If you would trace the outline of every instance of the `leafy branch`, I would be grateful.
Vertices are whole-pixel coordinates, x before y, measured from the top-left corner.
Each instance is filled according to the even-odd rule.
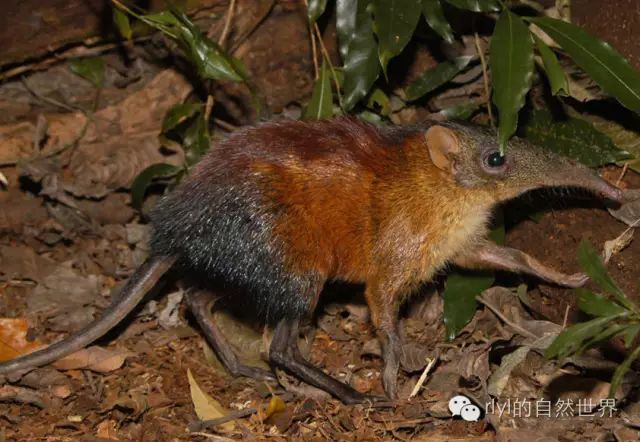
[[[492,100],[499,114],[498,139],[501,149],[505,149],[507,141],[515,134],[518,126],[518,115],[525,103],[525,99],[531,87],[536,54],[542,61],[541,68],[549,82],[553,96],[562,97],[571,93],[566,74],[558,61],[555,51],[560,50],[566,54],[594,80],[604,92],[618,100],[621,104],[635,112],[640,112],[640,74],[616,51],[608,44],[592,36],[576,25],[549,17],[522,17],[512,11],[500,0],[336,0],[336,23],[343,74],[341,112],[352,112],[359,103],[366,104],[382,73],[386,79],[389,62],[401,53],[413,36],[421,15],[436,35],[448,42],[454,41],[453,31],[446,18],[445,5],[497,18],[490,45],[490,63],[493,91]],[[426,72],[405,90],[404,99],[414,101],[442,86],[467,67],[459,59],[446,61]],[[314,22],[326,11],[328,0],[309,1],[309,18]],[[536,33],[544,32],[555,41],[555,48],[550,47]],[[315,108],[309,114],[322,115]]]
[[[624,337],[625,346],[630,350],[640,330],[640,307],[631,301],[613,280],[607,272],[601,258],[591,244],[586,241],[581,241],[578,252],[578,259],[583,269],[590,277],[610,298],[585,289],[577,289],[579,309],[595,319],[571,326],[558,335],[545,352],[546,358],[564,358],[580,354],[588,348],[606,340],[619,336]],[[623,362],[616,370],[612,378],[609,394],[610,398],[614,396],[625,374],[630,368],[633,361],[640,357],[640,346],[636,345]]]
[[[248,85],[255,99],[255,95],[250,85],[248,75],[242,62],[226,53],[220,44],[211,40],[181,11],[175,8],[151,14],[140,12],[118,0],[111,0],[114,7],[114,22],[122,36],[128,39],[132,38],[130,19],[132,17],[161,32],[177,44],[187,59],[196,69],[198,76],[201,80],[224,80],[242,82]],[[180,168],[166,163],[154,164],[145,169],[137,176],[132,185],[132,205],[137,208],[141,207],[146,189],[156,178],[173,178],[178,181],[188,170],[210,147],[209,119],[212,102],[210,97],[208,104],[198,101],[192,101],[179,104],[168,111],[163,122],[162,137],[166,142],[180,144],[185,152],[185,162]],[[221,43],[226,38],[233,9],[233,2],[229,8]]]

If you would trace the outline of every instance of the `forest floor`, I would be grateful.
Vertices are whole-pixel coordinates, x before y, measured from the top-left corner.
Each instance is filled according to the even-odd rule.
[[[616,410],[578,410],[578,403],[598,403],[606,398],[612,371],[624,357],[614,343],[563,365],[545,359],[530,338],[543,330],[556,330],[581,318],[577,310],[575,292],[512,275],[498,275],[497,287],[488,291],[474,319],[455,340],[446,341],[439,286],[426,288],[411,299],[401,319],[407,344],[400,377],[400,399],[394,404],[348,406],[279,372],[279,384],[232,377],[221,368],[181,301],[187,287],[176,274],[148,303],[89,350],[21,377],[9,377],[0,390],[0,440],[93,441],[120,440],[154,441],[252,439],[287,440],[521,440],[639,440],[638,431],[625,423],[640,422],[640,408],[629,399]],[[0,198],[0,357],[10,358],[79,329],[97,316],[145,256],[148,230],[143,215],[155,198],[149,198],[141,214],[130,207],[128,185],[139,170],[159,160],[180,163],[180,153],[160,151],[156,139],[165,111],[191,93],[184,79],[173,72],[148,67],[142,79],[126,83],[116,71],[102,92],[98,109],[89,116],[80,97],[92,96],[91,87],[61,66],[28,77],[30,92],[22,81],[1,85],[0,100],[5,116],[0,127],[0,171],[8,183]],[[580,271],[575,254],[580,240],[587,239],[599,249],[628,228],[589,198],[550,203],[546,198],[526,199],[506,206],[507,245],[521,249],[564,273]],[[380,349],[372,329],[360,288],[333,286],[301,340],[303,351],[314,364],[365,393],[382,394]],[[248,362],[261,365],[270,334],[259,324],[240,322],[217,310],[214,318]],[[632,299],[639,301],[637,263],[640,259],[640,242],[633,241],[607,264],[613,278]],[[451,416],[449,400],[460,393],[473,399],[487,414],[475,423]],[[217,408],[220,416],[230,413],[242,417],[213,428],[199,428],[195,407]],[[640,187],[640,177],[629,170],[618,183],[627,188]],[[491,412],[484,401],[497,390],[505,400]],[[550,414],[525,412],[530,405],[549,401]],[[600,172],[612,182],[618,181],[623,169],[612,166]],[[435,361],[415,396],[408,398],[430,361]],[[517,348],[520,359],[511,367],[504,361]],[[510,288],[525,284],[517,297]],[[58,96],[44,89],[57,84]],[[199,388],[214,400],[204,400]],[[625,396],[632,387],[623,384]]]

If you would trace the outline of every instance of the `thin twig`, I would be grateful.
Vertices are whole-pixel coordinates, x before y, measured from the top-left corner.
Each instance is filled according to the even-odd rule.
[[[568,322],[568,318],[570,307],[570,305],[567,305],[565,311],[564,315],[562,329],[566,328]]]
[[[342,98],[340,90],[339,83],[333,64],[331,61],[329,54],[324,44],[321,33],[317,24],[318,23],[314,23],[314,27],[319,44],[326,61],[330,68],[334,82],[340,105],[342,106]]]
[[[307,26],[311,42],[312,52],[312,56],[314,67],[315,80],[318,80],[320,75],[319,72],[319,68],[317,56],[317,48],[316,37],[311,22],[308,21],[308,26]],[[304,0],[305,7],[308,9],[309,8],[308,1]]]
[[[44,56],[37,61],[30,63],[21,65],[1,73],[0,74],[0,82],[32,71],[42,70],[60,62],[73,58],[92,56],[103,53],[118,47],[121,43],[111,43],[101,44],[94,46],[90,46],[95,39],[89,41],[85,40],[82,45],[78,45],[70,48],[59,53],[55,53],[48,56]],[[152,38],[149,36],[135,38],[135,42],[147,41]]]
[[[207,97],[207,98],[205,106],[204,118],[205,124],[209,121],[211,114],[214,102],[214,97],[210,93]]]
[[[428,363],[420,377],[414,386],[409,396],[409,400],[410,399],[418,394],[424,383],[426,379],[428,374],[438,359],[436,356],[432,359],[428,358],[427,357]]]
[[[50,152],[43,155],[43,158],[49,158],[57,155],[65,151],[70,148],[73,148],[78,145],[79,141],[84,137],[87,131],[89,124],[93,122],[92,117],[86,113],[85,115],[87,118],[84,125],[81,129],[76,137],[56,150]]]
[[[191,432],[190,434],[194,436],[198,436],[213,440],[217,442],[235,442],[235,440],[233,439],[222,436],[212,434],[203,432]]]
[[[71,112],[82,111],[82,109],[71,106],[65,103],[63,103],[49,97],[44,96],[32,88],[28,83],[26,78],[22,76],[21,82],[27,91],[37,98],[45,102],[54,106],[59,107],[66,110]]]
[[[516,324],[511,321],[505,316],[502,313],[499,309],[481,296],[478,296],[476,299],[483,304],[488,308],[502,321],[516,330],[524,336],[534,338],[538,338],[538,336]]]
[[[275,0],[271,0],[269,7],[265,11],[262,16],[257,19],[248,30],[246,30],[240,35],[235,38],[235,41],[231,48],[227,51],[229,55],[234,55],[237,49],[241,46],[243,42],[250,38],[251,36],[261,25],[269,16],[275,5]]]
[[[258,410],[254,407],[250,407],[244,409],[231,412],[226,415],[219,418],[206,420],[202,421],[195,421],[189,424],[188,428],[190,432],[195,432],[200,431],[207,428],[211,428],[231,421],[249,416],[256,413]]]
[[[490,90],[488,74],[487,65],[483,50],[481,49],[480,40],[478,33],[474,31],[474,37],[476,49],[479,56],[482,68],[483,74],[484,86],[486,98],[486,104],[491,125],[495,128],[495,121],[494,121],[490,95]]]
[[[317,48],[316,37],[312,28],[310,24],[308,28],[308,29],[311,41],[312,51],[312,55],[314,67],[315,78],[317,81],[320,75],[319,71],[319,67],[317,53]]]
[[[90,123],[94,122],[92,114],[81,108],[75,108],[66,104],[42,95],[30,87],[26,79],[24,76],[21,80],[25,88],[32,94],[39,99],[48,103],[62,108],[71,112],[80,112],[86,117],[86,121],[76,137],[59,148],[52,151],[44,155],[44,158],[49,158],[59,154],[71,147],[76,146],[79,141],[83,138],[86,133]]]
[[[226,16],[224,27],[222,32],[219,38],[218,43],[220,47],[224,48],[224,46],[230,30],[232,20],[234,13],[236,0],[231,0],[227,11]]]
[[[627,161],[626,161],[623,166],[623,168],[620,175],[616,181],[615,185],[618,186],[620,186],[619,185],[627,171],[629,166],[629,162]]]
[[[239,129],[239,127],[218,118],[214,118],[213,120],[215,124],[230,132],[231,132],[235,131]]]

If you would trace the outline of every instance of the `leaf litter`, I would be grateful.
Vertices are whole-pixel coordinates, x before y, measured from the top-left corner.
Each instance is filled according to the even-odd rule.
[[[175,287],[164,289],[156,307],[130,320],[99,343],[51,367],[32,371],[0,390],[1,416],[21,416],[22,422],[6,431],[20,441],[33,436],[58,438],[75,431],[115,440],[189,440],[200,436],[184,434],[193,419],[216,419],[244,409],[251,413],[223,424],[225,437],[288,440],[453,440],[485,440],[603,433],[625,434],[612,420],[536,420],[488,414],[490,426],[452,419],[447,404],[453,394],[466,394],[482,405],[516,396],[549,397],[567,392],[598,400],[606,389],[606,382],[587,373],[597,363],[611,362],[600,352],[589,352],[560,364],[542,359],[545,342],[559,332],[570,291],[538,285],[518,298],[511,289],[495,288],[483,295],[484,303],[471,322],[454,341],[447,342],[441,321],[442,301],[439,293],[415,295],[402,320],[405,339],[400,380],[401,400],[392,408],[344,405],[280,372],[280,384],[266,384],[240,378],[234,379],[215,363],[195,324],[188,318]],[[35,122],[19,121],[0,124],[0,163],[21,161],[19,166],[0,169],[10,188],[0,196],[0,260],[0,310],[5,317],[18,318],[12,326],[20,342],[9,341],[23,353],[91,321],[135,267],[146,257],[148,228],[129,207],[127,189],[139,171],[156,161],[180,163],[182,152],[164,149],[157,137],[166,110],[192,92],[189,83],[176,71],[142,72],[142,81],[100,107],[90,118],[82,110],[64,113],[44,107]],[[319,312],[314,333],[299,337],[304,354],[327,372],[365,392],[382,394],[380,349],[362,299],[342,295]],[[576,259],[566,250],[575,250],[579,237],[586,236],[600,244],[619,235],[622,226],[603,211],[571,208],[544,217],[538,224],[525,222],[507,239],[562,270],[572,269]],[[270,336],[259,326],[237,320],[223,309],[215,309],[214,319],[248,363],[265,367],[264,354]],[[474,68],[458,76],[454,86],[429,99],[430,116],[483,96],[480,69]],[[640,253],[637,243],[617,239],[611,246],[610,266],[617,281],[630,285],[636,282],[631,263]],[[423,109],[409,109],[392,115],[392,119],[418,118]],[[616,214],[628,224],[635,223],[633,205]],[[597,98],[586,81],[580,79],[588,99]],[[36,189],[17,187],[19,175]],[[635,141],[631,136],[621,147],[632,151]],[[30,86],[41,87],[48,82],[29,78]],[[628,409],[632,420],[640,422],[638,410]],[[639,187],[632,174],[628,187]],[[104,87],[112,84],[107,70]],[[584,394],[584,380],[593,388]],[[408,400],[420,380],[422,387]],[[267,11],[269,2],[257,2]],[[33,407],[48,407],[38,414]]]

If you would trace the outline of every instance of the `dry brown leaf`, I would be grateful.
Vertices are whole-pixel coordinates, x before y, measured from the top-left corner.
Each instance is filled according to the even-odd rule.
[[[114,440],[118,440],[116,428],[117,424],[115,420],[110,419],[101,422],[97,425],[96,430],[96,436],[100,438]]]
[[[97,346],[92,346],[74,353],[59,360],[52,364],[56,368],[62,370],[85,369],[102,373],[107,373],[115,370],[121,367],[125,361],[127,357],[132,356],[132,353],[118,350],[110,350]]]
[[[280,433],[284,433],[291,424],[293,417],[293,408],[287,408],[285,403],[278,395],[273,395],[271,398],[267,408],[265,411],[265,423],[271,426],[275,425]]]
[[[100,412],[105,413],[114,409],[127,410],[129,417],[133,419],[134,417],[139,416],[146,412],[150,407],[148,395],[149,386],[145,384],[140,386],[134,387],[129,386],[125,391],[121,391],[117,388],[106,389],[104,398],[100,404]]]
[[[71,261],[60,265],[44,279],[27,297],[27,310],[30,315],[38,315],[49,321],[48,325],[52,330],[69,332],[77,330],[93,320],[97,306],[103,305],[105,300],[101,293],[101,278],[96,275],[82,275],[73,269]]]
[[[409,373],[413,373],[419,371],[421,371],[429,364],[430,360],[434,359],[435,353],[431,348],[422,344],[415,342],[402,343],[401,352],[400,363],[403,370]]]
[[[263,340],[263,336],[261,332],[256,330],[248,323],[237,319],[225,310],[215,310],[213,314],[213,320],[233,347],[237,349],[237,353],[240,358],[245,364],[270,370],[270,366],[263,360],[262,355],[268,347]]]
[[[189,368],[187,374],[190,387],[191,396],[195,411],[199,419],[204,420],[209,420],[223,417],[228,413],[220,403],[205,392],[201,388],[197,383]],[[222,424],[219,427],[227,431],[233,430],[234,426],[233,420]]]
[[[610,214],[619,220],[625,223],[631,227],[637,227],[640,223],[640,189],[630,189],[625,191],[625,197],[629,202],[623,204],[620,208],[615,210],[609,209]]]
[[[63,399],[69,396],[73,391],[72,383],[68,376],[51,367],[46,366],[44,367],[38,368],[24,375],[20,380],[20,385],[28,387],[37,390],[48,390],[55,396]]]
[[[33,155],[33,134],[35,130],[35,125],[30,122],[25,121],[21,122],[0,126],[0,164],[11,164],[23,159],[28,158]]]
[[[604,246],[603,255],[604,263],[607,264],[613,255],[617,254],[624,249],[630,244],[633,239],[634,230],[630,228],[625,230],[622,234],[612,240],[605,241]]]
[[[50,274],[55,268],[55,263],[49,259],[39,256],[31,247],[23,246],[0,246],[0,280],[8,280],[12,279],[25,280],[29,280],[39,282]]]
[[[64,399],[70,396],[72,392],[71,387],[68,385],[59,385],[57,386],[53,386],[51,389],[51,393],[55,396],[59,398]]]
[[[164,115],[174,105],[183,101],[192,90],[191,84],[180,74],[171,70],[165,70],[152,79],[141,89],[129,95],[120,103],[100,109],[89,121],[82,112],[47,115],[48,129],[48,143],[43,149],[43,154],[54,154],[77,143],[65,170],[56,157],[44,162],[37,160],[23,163],[21,173],[42,184],[46,194],[59,201],[69,194],[81,197],[101,198],[115,190],[128,187],[136,176],[145,168],[152,164],[162,162],[178,165],[182,163],[182,154],[178,152],[168,156],[163,153],[158,139]],[[3,143],[2,134],[3,127],[0,127],[0,143],[24,144],[26,139],[32,140],[34,129],[32,124]],[[26,138],[25,131],[30,135]]]
[[[29,353],[41,347],[43,345],[37,341],[27,341],[27,332],[29,327],[27,319],[15,318],[0,318],[0,361],[4,361],[12,359],[24,354]]]
[[[178,291],[171,293],[167,296],[167,303],[164,309],[160,313],[158,317],[158,323],[162,328],[167,330],[175,328],[184,324],[180,314],[180,307],[185,293],[181,290]]]

